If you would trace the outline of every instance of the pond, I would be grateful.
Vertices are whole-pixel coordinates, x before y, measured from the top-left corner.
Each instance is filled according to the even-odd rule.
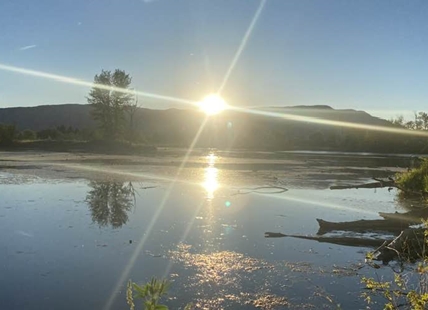
[[[345,246],[295,238],[265,238],[264,232],[279,232],[292,235],[315,236],[318,230],[317,218],[332,221],[347,221],[363,219],[380,219],[378,212],[406,211],[407,206],[398,200],[395,190],[369,189],[329,190],[330,185],[363,183],[373,177],[386,177],[408,165],[407,157],[389,157],[373,154],[238,152],[221,152],[214,150],[198,150],[188,156],[185,166],[181,165],[184,151],[165,149],[153,157],[101,157],[85,155],[27,153],[23,154],[1,153],[0,188],[0,304],[2,309],[127,309],[125,294],[126,282],[130,279],[138,283],[147,282],[152,277],[170,279],[171,286],[165,302],[172,309],[179,309],[191,301],[199,309],[234,309],[335,308],[338,303],[344,309],[362,309],[365,304],[360,296],[362,287],[360,281],[361,275],[373,275],[375,271],[364,264],[365,254],[370,248]]]

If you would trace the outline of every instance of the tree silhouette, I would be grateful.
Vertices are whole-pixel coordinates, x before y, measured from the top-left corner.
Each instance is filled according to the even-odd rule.
[[[102,70],[99,75],[95,75],[94,80],[95,85],[90,92],[87,98],[88,102],[92,107],[92,116],[98,123],[103,132],[105,138],[118,138],[122,134],[124,119],[124,109],[134,101],[134,96],[131,92],[121,91],[117,89],[128,90],[131,83],[131,77],[122,70],[116,69],[113,73],[110,71]],[[102,84],[102,88],[96,86]]]
[[[135,204],[135,191],[131,182],[127,184],[120,182],[115,182],[105,181],[101,182],[91,181],[89,185],[92,189],[87,193],[86,201],[91,212],[93,222],[97,222],[100,227],[108,226],[110,225],[114,228],[119,228],[128,221],[128,213]]]
[[[124,111],[127,113],[129,121],[129,126],[128,139],[131,141],[135,141],[136,139],[134,121],[134,117],[137,110],[140,106],[138,102],[138,97],[139,96],[135,95],[135,101],[131,101],[127,103],[124,107]]]

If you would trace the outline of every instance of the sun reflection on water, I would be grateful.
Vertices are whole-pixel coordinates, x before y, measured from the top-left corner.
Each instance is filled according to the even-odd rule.
[[[214,153],[210,153],[207,157],[208,163],[208,167],[204,169],[204,181],[202,185],[205,190],[207,194],[207,198],[211,201],[214,197],[214,192],[219,188],[218,177],[218,169],[214,167],[217,157]]]

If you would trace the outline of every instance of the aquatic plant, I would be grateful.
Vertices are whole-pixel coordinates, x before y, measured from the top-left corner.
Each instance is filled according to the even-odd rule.
[[[135,304],[134,299],[142,300],[142,309],[147,310],[168,310],[168,307],[165,305],[159,304],[161,298],[166,295],[170,284],[167,280],[159,280],[155,278],[152,278],[151,281],[141,286],[129,280],[127,285],[126,296],[127,302],[131,310],[135,310]],[[184,310],[192,310],[192,303],[185,306]]]
[[[128,282],[126,295],[127,297],[127,302],[131,310],[135,310],[134,298],[143,300],[143,310],[167,310],[168,307],[159,303],[160,299],[166,294],[169,286],[169,282],[165,280],[157,280],[156,278],[152,278],[151,281],[142,286],[139,285],[131,281]]]

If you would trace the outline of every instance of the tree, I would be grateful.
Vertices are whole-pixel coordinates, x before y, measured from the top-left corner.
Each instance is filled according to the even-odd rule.
[[[394,119],[391,119],[390,122],[396,125],[402,126],[408,129],[417,130],[423,130],[428,131],[428,113],[424,112],[414,112],[414,120],[410,120],[406,122],[405,121],[403,116],[402,115],[398,116]]]
[[[419,112],[418,114],[418,118],[419,118],[422,124],[422,129],[424,130],[428,130],[428,113],[423,112]]]
[[[98,223],[100,227],[111,225],[114,228],[119,228],[128,221],[128,213],[135,204],[135,191],[131,182],[128,184],[117,182],[103,181],[105,182],[96,182],[90,182],[91,189],[87,195],[86,200],[87,203],[91,212],[93,221]]]
[[[404,119],[403,115],[400,115],[398,116],[394,119],[390,119],[389,121],[394,124],[399,126],[404,127],[405,125]]]
[[[414,129],[417,130],[421,130],[423,125],[423,123],[421,119],[417,113],[415,111],[414,114]]]
[[[137,110],[140,107],[138,101],[138,97],[139,96],[135,95],[135,101],[131,101],[129,104],[125,106],[125,112],[127,113],[129,122],[129,134],[128,132],[129,140],[131,141],[135,141],[136,139],[134,121],[134,117]]]
[[[15,125],[12,125],[0,124],[0,144],[5,145],[11,144],[15,138],[16,132]]]
[[[92,105],[92,117],[99,122],[99,125],[103,132],[105,138],[117,138],[121,136],[123,128],[124,118],[124,109],[133,102],[134,98],[132,93],[129,89],[132,79],[131,77],[122,70],[116,69],[112,74],[111,71],[102,70],[100,74],[94,76],[94,86],[87,97],[88,103]]]

